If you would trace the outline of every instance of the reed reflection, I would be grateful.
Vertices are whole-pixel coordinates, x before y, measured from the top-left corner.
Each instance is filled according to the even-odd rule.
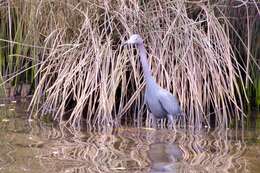
[[[175,132],[165,129],[157,130],[141,128],[123,128],[104,133],[88,133],[84,132],[71,136],[67,132],[63,131],[63,137],[59,138],[56,142],[47,145],[48,150],[40,155],[43,164],[52,164],[58,161],[67,164],[58,164],[59,166],[63,165],[63,168],[59,167],[60,172],[149,172],[153,173],[160,172],[215,172],[246,171],[245,162],[241,157],[246,149],[245,143],[239,139],[235,140],[233,131],[229,130],[223,131],[217,130],[209,132],[205,131],[179,131]],[[54,133],[57,137],[57,132],[53,129]],[[46,136],[54,136],[50,134]]]
[[[253,172],[259,172],[259,153],[260,149],[259,140],[259,129],[247,129],[245,133],[241,130],[221,130],[217,129],[213,131],[201,130],[202,131],[186,130],[177,130],[176,132],[163,128],[156,130],[148,128],[104,128],[97,132],[90,129],[86,131],[81,131],[63,126],[54,127],[53,123],[49,123],[36,120],[28,121],[23,114],[18,113],[19,109],[15,109],[14,105],[10,105],[1,111],[0,124],[0,172],[10,173],[17,172],[41,173],[52,172],[72,173],[95,172],[138,172],[143,173],[148,172],[152,173],[165,172]]]

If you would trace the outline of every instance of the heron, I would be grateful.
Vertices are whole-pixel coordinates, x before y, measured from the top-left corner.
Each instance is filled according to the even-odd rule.
[[[144,102],[148,110],[148,114],[150,115],[152,121],[152,125],[156,127],[156,120],[159,119],[167,118],[168,120],[168,124],[171,128],[173,125],[175,130],[175,121],[180,114],[181,114],[181,110],[177,97],[165,89],[159,86],[152,75],[149,65],[148,66],[147,54],[142,37],[138,34],[134,34],[130,36],[130,38],[122,45],[135,45],[137,46],[143,71],[145,81],[146,85],[144,97]]]

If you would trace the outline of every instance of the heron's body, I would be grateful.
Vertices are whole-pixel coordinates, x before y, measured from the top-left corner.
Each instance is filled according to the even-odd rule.
[[[175,115],[176,116],[181,113],[177,98],[171,94],[171,93],[164,89],[158,86],[157,86],[156,90],[152,90],[147,87],[145,93],[145,103],[150,113],[151,112],[154,116],[154,117],[158,119],[161,118],[170,118],[167,116],[172,116],[173,119]]]
[[[128,44],[136,44],[139,50],[139,52],[141,63],[143,68],[144,76],[146,83],[145,97],[144,100],[147,107],[152,116],[153,123],[155,123],[154,119],[168,118],[172,125],[174,120],[177,116],[177,115],[181,113],[181,109],[180,108],[179,103],[176,97],[166,90],[160,87],[155,81],[152,75],[148,64],[147,57],[146,49],[145,48],[142,40],[140,36],[138,35],[134,35],[130,37],[130,39],[125,43]]]

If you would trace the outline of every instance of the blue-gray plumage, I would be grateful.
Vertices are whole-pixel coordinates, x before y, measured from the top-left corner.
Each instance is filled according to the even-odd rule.
[[[140,35],[136,34],[134,34],[123,44],[132,44],[137,46],[139,50],[139,53],[142,66],[144,74],[146,85],[144,100],[149,112],[151,113],[152,120],[153,126],[155,123],[155,119],[168,118],[168,120],[173,126],[174,120],[181,111],[179,104],[179,103],[176,97],[166,90],[160,87],[155,81],[152,75],[148,64],[147,57],[146,49],[145,49],[143,41]]]

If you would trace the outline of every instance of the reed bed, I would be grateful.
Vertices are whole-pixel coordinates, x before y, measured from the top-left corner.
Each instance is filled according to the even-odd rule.
[[[158,1],[154,0],[148,1],[74,1],[38,0],[33,2],[27,1],[22,3],[18,0],[12,2],[14,6],[24,4],[31,13],[32,23],[34,33],[40,33],[35,43],[39,43],[39,49],[36,66],[37,85],[30,106],[31,115],[41,117],[49,115],[56,121],[68,124],[74,127],[81,127],[82,123],[96,127],[117,127],[126,123],[142,126],[147,118],[143,103],[143,90],[145,86],[138,56],[134,48],[122,48],[122,42],[128,38],[131,33],[139,33],[145,40],[153,75],[158,83],[172,92],[179,98],[182,108],[185,113],[185,126],[192,126],[201,127],[205,125],[209,126],[213,124],[220,127],[228,127],[229,122],[234,119],[241,120],[243,113],[243,102],[247,99],[243,79],[244,73],[247,80],[250,79],[246,66],[240,65],[230,41],[229,29],[231,24],[221,8],[224,2],[220,1],[213,2],[209,1],[172,1],[168,0]],[[8,8],[12,4],[7,4]]]

